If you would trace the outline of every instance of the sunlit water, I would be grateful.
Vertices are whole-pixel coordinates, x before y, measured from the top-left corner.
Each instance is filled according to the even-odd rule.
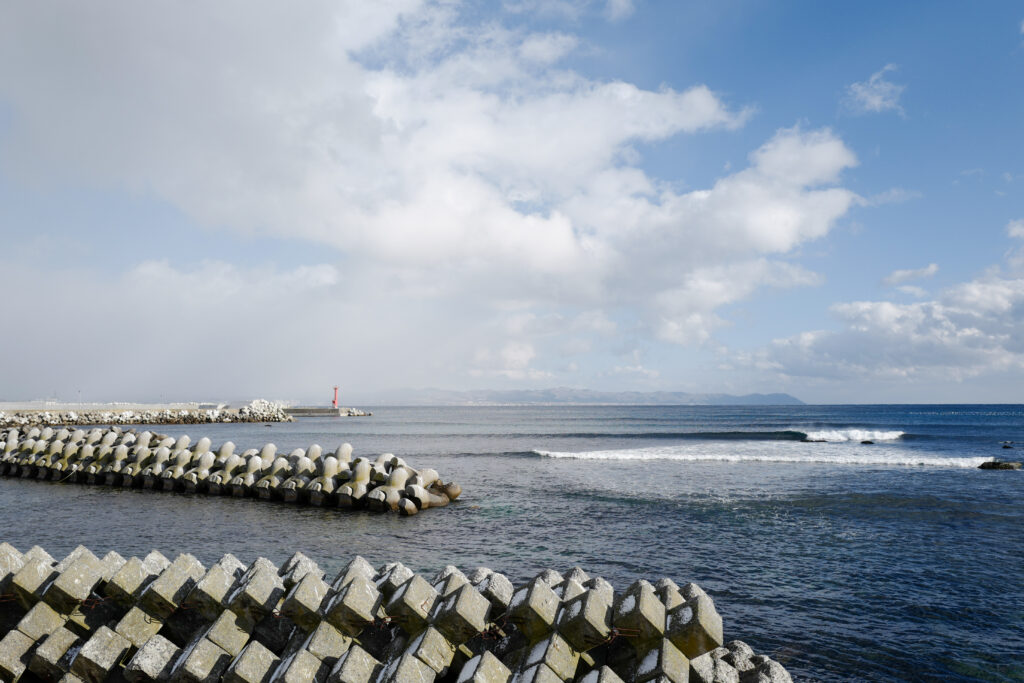
[[[169,555],[189,551],[208,564],[229,551],[247,563],[261,555],[279,563],[299,549],[333,573],[357,553],[377,565],[397,559],[418,571],[433,572],[448,563],[467,569],[484,564],[523,582],[544,568],[582,567],[622,588],[638,577],[696,581],[711,594],[725,622],[727,639],[739,638],[782,661],[798,680],[939,680],[1024,680],[1024,495],[1024,473],[976,470],[983,460],[1024,452],[1001,449],[1000,441],[1024,442],[1024,406],[880,406],[876,407],[673,407],[377,408],[370,419],[305,419],[292,424],[160,427],[161,433],[234,441],[240,449],[275,442],[281,451],[317,443],[329,449],[349,440],[358,454],[397,453],[416,467],[433,467],[466,491],[457,504],[410,518],[245,500],[0,478],[1,538],[24,550],[37,543],[57,557],[82,542],[97,552],[143,555],[154,547]],[[805,436],[829,441],[803,443]]]

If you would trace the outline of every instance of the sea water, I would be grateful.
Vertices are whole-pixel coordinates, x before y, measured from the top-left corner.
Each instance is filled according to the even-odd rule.
[[[236,499],[0,478],[0,537],[24,551],[37,543],[57,557],[82,543],[96,551],[142,556],[154,547],[169,555],[190,551],[207,565],[229,551],[247,563],[261,555],[279,563],[299,549],[333,573],[358,553],[377,565],[396,560],[430,574],[447,564],[490,567],[521,583],[548,566],[563,571],[577,565],[622,589],[637,578],[695,581],[708,591],[722,615],[727,639],[739,638],[782,662],[798,680],[847,681],[1024,681],[1024,472],[977,470],[979,462],[1024,452],[1001,447],[1009,441],[1024,448],[1024,406],[780,406],[770,407],[608,406],[374,408],[370,418],[303,419],[291,424],[161,426],[160,433],[234,441],[240,450],[273,442],[284,452],[318,443],[328,450],[347,440],[361,456],[393,451],[418,468],[432,467],[465,490],[457,504],[410,518]]]

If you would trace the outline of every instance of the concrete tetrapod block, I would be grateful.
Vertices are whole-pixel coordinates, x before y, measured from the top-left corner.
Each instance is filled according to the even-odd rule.
[[[690,665],[688,658],[667,639],[663,639],[661,643],[651,648],[638,663],[633,681],[637,683],[644,683],[651,681],[678,683],[688,683]]]
[[[414,574],[409,580],[397,589],[385,608],[387,613],[393,622],[398,624],[406,633],[412,635],[421,631],[428,623],[430,614],[439,596],[438,592],[421,576]]]
[[[331,583],[331,588],[335,591],[339,591],[353,579],[357,576],[361,576],[366,579],[372,581],[375,576],[375,571],[371,564],[362,557],[357,555],[345,567],[335,578]]]
[[[67,629],[61,627],[56,629],[45,638],[32,654],[28,667],[35,674],[47,680],[56,680],[69,671],[71,662],[77,653],[76,645],[81,642],[79,637]]]
[[[495,656],[488,650],[466,662],[459,675],[456,683],[507,683],[512,674],[510,670]]]
[[[316,656],[305,650],[300,649],[280,663],[273,675],[272,681],[281,681],[285,683],[308,683],[313,682],[320,683],[325,680],[330,671],[330,667]]]
[[[357,636],[367,626],[375,621],[383,598],[373,582],[358,574],[331,600],[325,611],[326,620],[343,633],[350,636]]]
[[[384,596],[385,601],[389,601],[399,587],[408,581],[413,576],[413,572],[400,562],[386,564],[378,574],[375,580],[375,584]]]
[[[198,637],[179,657],[172,670],[171,676],[172,680],[190,683],[201,683],[207,681],[215,681],[219,679],[232,661],[232,657],[227,652],[204,637]]]
[[[281,606],[281,613],[287,616],[305,631],[313,631],[321,621],[320,612],[321,605],[329,590],[329,586],[314,571],[304,575],[298,583],[293,584],[292,588],[285,596]]]
[[[137,607],[133,607],[127,611],[114,628],[115,632],[128,639],[134,648],[140,648],[159,632],[163,625],[162,621]]]
[[[87,640],[100,627],[115,623],[123,616],[124,608],[110,600],[106,600],[94,595],[69,613],[64,615],[67,619],[65,627]]]
[[[322,621],[301,644],[301,648],[310,652],[327,664],[332,669],[339,658],[351,647],[353,640],[339,631],[327,622]]]
[[[690,658],[699,656],[722,645],[723,641],[723,623],[711,599],[706,594],[700,594],[673,609],[668,615],[666,635],[680,651]]]
[[[64,624],[66,619],[44,602],[39,602],[28,611],[17,624],[17,629],[35,641],[39,641]]]
[[[340,657],[328,677],[328,683],[369,683],[375,680],[380,667],[380,663],[359,646],[354,643],[346,653]]]
[[[221,679],[223,683],[268,683],[271,679],[281,660],[258,641],[250,641],[243,651],[231,663]]]
[[[102,569],[101,583],[106,584],[126,563],[126,559],[115,551],[109,551],[100,561]]]
[[[530,642],[535,642],[543,638],[552,630],[560,603],[559,599],[548,583],[538,577],[525,586],[516,591],[512,598],[507,613],[509,618]]]
[[[35,642],[30,637],[15,629],[8,632],[0,641],[0,679],[8,681],[14,681],[21,677],[28,667]]]
[[[538,664],[545,664],[560,680],[568,680],[574,677],[579,660],[579,653],[575,650],[557,633],[552,633],[549,637],[537,643],[530,648],[525,657],[521,667],[524,671]]]
[[[486,628],[490,604],[469,582],[447,597],[444,602],[434,608],[433,626],[455,644],[460,644],[480,633]]]
[[[302,632],[291,620],[284,616],[273,614],[269,614],[257,622],[252,632],[252,638],[260,642],[271,651],[279,656],[283,656],[288,645],[295,637],[297,632]]]
[[[84,644],[72,663],[70,672],[85,681],[96,682],[104,681],[117,666],[121,658],[128,651],[131,644],[127,639],[105,626],[101,626]]]
[[[285,588],[289,589],[304,578],[308,574],[315,574],[318,578],[323,579],[324,573],[315,562],[300,552],[296,552],[282,566],[279,573],[283,580]]]
[[[655,593],[650,583],[640,580],[629,587],[614,608],[613,617],[613,624],[634,646],[638,652],[644,652],[651,643],[661,639],[665,631],[666,617],[665,607]]]
[[[669,612],[682,603],[686,602],[686,598],[682,594],[677,584],[669,578],[661,578],[655,585],[655,591],[659,598],[665,606],[666,610]]]
[[[578,651],[586,651],[606,641],[611,633],[611,606],[602,593],[594,590],[587,590],[564,604],[559,614],[558,630],[572,647]]]
[[[181,653],[180,648],[162,636],[155,635],[144,643],[130,660],[126,663],[124,674],[127,680],[137,683],[147,683],[153,681],[168,681],[173,668]]]
[[[789,674],[781,664],[767,656],[760,655],[756,655],[750,659],[755,665],[754,669],[749,670],[742,675],[742,683],[793,683]]]
[[[516,674],[513,679],[513,683],[564,683],[563,679],[559,678],[547,665],[541,663],[535,665]]]
[[[407,652],[429,666],[439,675],[445,672],[451,663],[456,651],[456,646],[451,642],[439,631],[433,627],[429,627],[415,638],[406,649]]]
[[[238,577],[226,571],[220,564],[214,564],[206,573],[195,586],[186,598],[186,602],[207,619],[214,619],[224,607],[224,601],[229,591],[236,581]]]
[[[740,683],[740,676],[738,671],[729,663],[724,660],[723,656],[730,653],[726,648],[720,647],[690,659],[690,668],[689,679],[690,683]]]
[[[477,589],[491,604],[491,618],[493,619],[505,613],[512,599],[514,592],[514,586],[505,575],[496,572],[492,572],[480,581],[473,584]]]
[[[436,677],[435,671],[429,666],[410,654],[406,653],[393,661],[387,666],[377,679],[378,683],[431,683]]]

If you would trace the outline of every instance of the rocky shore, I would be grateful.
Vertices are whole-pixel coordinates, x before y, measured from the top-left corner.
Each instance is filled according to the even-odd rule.
[[[211,439],[203,437],[193,444],[189,436],[175,437],[113,426],[107,429],[29,428],[23,432],[14,428],[0,434],[0,476],[30,478],[63,482],[254,498],[327,507],[360,508],[414,515],[422,509],[445,506],[462,494],[458,483],[444,483],[435,469],[415,470],[394,454],[384,453],[373,459],[353,456],[353,447],[345,442],[327,454],[319,444],[293,450],[286,456],[279,455],[274,443],[235,454],[235,444],[229,441],[213,451]]]
[[[284,681],[325,681],[347,683],[557,683],[791,683],[784,666],[735,639],[725,644],[722,620],[711,598],[693,582],[680,586],[667,577],[653,584],[641,579],[621,591],[576,567],[564,574],[548,569],[518,587],[490,568],[478,567],[466,573],[451,565],[430,576],[420,575],[396,561],[376,568],[357,555],[336,576],[328,577],[313,560],[297,552],[280,567],[261,557],[247,566],[229,553],[208,568],[188,553],[169,559],[157,551],[127,560],[114,551],[100,557],[81,545],[59,562],[38,546],[23,553],[5,542],[0,544],[0,677],[4,681],[229,681],[233,683]]]
[[[0,428],[47,426],[157,424],[198,424],[244,422],[289,422],[294,421],[281,404],[259,399],[239,408],[204,408],[197,404],[187,407],[158,407],[123,409],[115,407],[96,407],[76,410],[56,408],[0,410]]]

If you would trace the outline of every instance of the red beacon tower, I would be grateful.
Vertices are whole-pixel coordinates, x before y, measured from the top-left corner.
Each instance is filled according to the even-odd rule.
[[[334,391],[334,395],[332,403],[333,407],[333,408],[337,409],[338,407],[338,386],[333,386]]]

